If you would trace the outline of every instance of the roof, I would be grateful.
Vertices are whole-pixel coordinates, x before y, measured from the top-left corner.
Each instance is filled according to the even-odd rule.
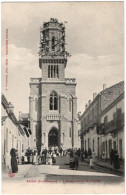
[[[114,100],[116,101],[114,101],[102,112],[100,116],[102,116],[107,112],[115,105],[121,100],[124,98],[124,92],[116,99]]]
[[[9,107],[9,104],[5,96],[3,95],[5,94],[1,94],[1,99],[2,101],[1,102],[5,110],[7,107]]]
[[[85,115],[87,111],[88,113],[88,111],[92,106],[95,102],[95,100],[96,102],[98,98],[108,92],[112,90],[111,89],[117,86],[118,87],[123,86],[124,88],[124,81],[122,81],[113,85],[108,88],[106,88],[106,89],[101,91],[94,99],[83,113],[81,117],[81,119],[84,115],[84,113]],[[119,93],[119,95],[118,98],[120,95]],[[123,89],[123,91],[124,91],[124,90]],[[117,99],[117,98],[116,97],[116,99]]]
[[[3,95],[5,94],[0,95],[2,96],[1,100],[2,98],[2,102],[1,102],[4,108],[5,109],[6,109],[7,114],[11,120],[14,124],[15,125],[19,128],[18,129],[23,136],[24,133],[21,127],[20,128],[20,124],[19,124],[17,119],[13,111],[10,112],[12,113],[8,113],[7,109],[9,106],[9,104],[5,96]]]

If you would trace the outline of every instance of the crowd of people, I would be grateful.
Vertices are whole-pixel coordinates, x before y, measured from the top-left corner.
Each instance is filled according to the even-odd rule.
[[[66,150],[61,147],[50,147],[49,149],[45,148],[41,151],[40,151],[36,149],[32,149],[28,148],[23,154],[20,159],[20,157],[18,157],[18,163],[21,164],[55,164],[56,162],[56,157],[59,156],[65,156],[67,152],[67,150]]]
[[[16,149],[12,148],[10,152],[11,158],[11,165],[13,174],[18,172],[18,164],[39,164],[37,165],[46,164],[50,165],[56,163],[56,160],[57,156],[69,156],[70,158],[70,163],[69,161],[70,167],[70,168],[74,169],[78,169],[79,161],[79,159],[82,163],[85,159],[88,159],[89,161],[90,168],[93,168],[96,157],[94,149],[93,152],[90,147],[88,150],[87,152],[87,150],[74,148],[75,149],[68,148],[70,149],[65,149],[61,147],[50,147],[50,149],[45,148],[41,151],[40,151],[36,149],[33,150],[33,149],[28,148],[24,154],[23,153],[21,157],[18,156],[18,152]],[[112,149],[110,153],[110,160],[111,166],[114,162],[114,168],[119,168],[118,157],[117,151],[115,151]]]
[[[25,151],[27,152],[22,153],[22,156],[20,156],[19,157],[18,152],[16,149],[12,148],[10,152],[11,158],[11,162],[12,172],[14,173],[18,172],[18,164],[39,164],[37,165],[44,164],[50,164],[48,165],[55,164],[56,162],[56,157],[59,156],[68,156],[71,158],[70,163],[70,168],[75,169],[73,168],[77,169],[79,164],[78,162],[79,160],[77,159],[81,159],[81,161],[84,161],[84,159],[91,158],[92,158],[92,152],[90,148],[89,148],[88,152],[86,149],[85,151],[80,149],[74,148],[75,149],[68,148],[70,149],[65,149],[61,147],[57,147],[57,146],[55,147],[49,147],[51,148],[47,150],[47,148],[43,149],[40,153],[40,151],[36,149],[31,149],[29,148]]]

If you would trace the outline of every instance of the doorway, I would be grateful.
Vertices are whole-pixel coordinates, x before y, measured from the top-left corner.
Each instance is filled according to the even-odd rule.
[[[56,128],[52,128],[49,132],[48,137],[48,145],[49,147],[53,147],[58,146],[58,132]]]

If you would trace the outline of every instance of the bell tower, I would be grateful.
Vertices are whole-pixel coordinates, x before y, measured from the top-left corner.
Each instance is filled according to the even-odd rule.
[[[63,23],[59,23],[57,19],[51,18],[49,22],[44,23],[42,28],[40,30],[40,46],[39,57],[40,55],[39,62],[39,66],[42,70],[42,76],[43,80],[64,80],[65,76],[65,69],[67,62],[67,58],[69,55],[69,54],[65,49],[65,26]]]
[[[70,56],[65,47],[65,23],[59,23],[57,19],[51,18],[48,22],[44,22],[40,30],[40,39],[39,62],[39,66],[42,71],[42,75],[41,78],[30,78],[30,95],[29,99],[30,111],[30,125],[32,132],[30,143],[30,147],[36,147],[40,150],[46,147],[56,146],[60,147],[69,148],[76,147],[77,134],[77,130],[76,126],[77,122],[77,108],[76,85],[76,78],[65,78],[65,70],[67,63],[67,58]]]

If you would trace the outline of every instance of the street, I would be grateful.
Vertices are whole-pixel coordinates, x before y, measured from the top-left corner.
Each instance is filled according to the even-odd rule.
[[[74,189],[76,185],[74,184],[86,184],[81,186],[83,187],[89,185],[91,185],[91,189],[89,187],[88,190],[89,191],[98,185],[99,187],[99,194],[100,192],[100,188],[102,193],[102,187],[105,183],[107,187],[111,185],[109,184],[115,184],[116,186],[117,187],[124,183],[124,177],[112,174],[96,166],[92,169],[91,169],[87,163],[83,162],[79,162],[79,165],[78,170],[72,170],[70,169],[68,164],[69,160],[69,158],[65,157],[57,157],[57,160],[56,165],[25,165],[20,165],[18,166],[19,170],[16,174],[12,175],[7,172],[4,171],[3,174],[2,181],[3,179],[2,187],[3,185],[3,192],[6,192],[6,189],[9,187],[13,194],[16,191],[12,191],[17,189],[17,194],[20,185],[21,189],[20,187],[20,193],[22,193],[26,192],[26,187],[27,189],[27,193],[31,190],[31,186],[33,187],[32,192],[34,192],[34,191],[39,193],[39,189],[42,193],[47,193],[50,189],[51,186],[55,186],[57,183],[62,186],[63,184],[67,187],[73,186],[71,190]],[[58,194],[62,192],[63,188],[59,188]],[[14,190],[15,185],[19,187],[15,189]],[[53,190],[51,187],[51,191],[53,194]],[[46,191],[42,191],[46,188]],[[105,190],[106,190],[110,188],[106,188]]]
[[[70,183],[74,182],[75,183],[77,182],[82,183],[86,182],[93,183],[112,183],[119,182],[123,181],[123,177],[118,176],[110,173],[109,170],[104,170],[97,166],[93,166],[95,167],[92,169],[90,168],[89,164],[88,164],[84,162],[79,162],[79,165],[78,170],[71,170],[68,164],[69,162],[69,157],[57,157],[57,160],[56,165],[30,165],[32,164],[20,165],[18,166],[19,170],[18,173],[9,176],[9,172],[8,174],[7,172],[3,174],[3,181],[14,181],[25,180],[28,182],[34,182],[36,179],[36,182],[40,182],[39,180],[43,180],[41,182],[48,182],[48,180],[53,182],[61,182],[65,183],[66,182]]]

